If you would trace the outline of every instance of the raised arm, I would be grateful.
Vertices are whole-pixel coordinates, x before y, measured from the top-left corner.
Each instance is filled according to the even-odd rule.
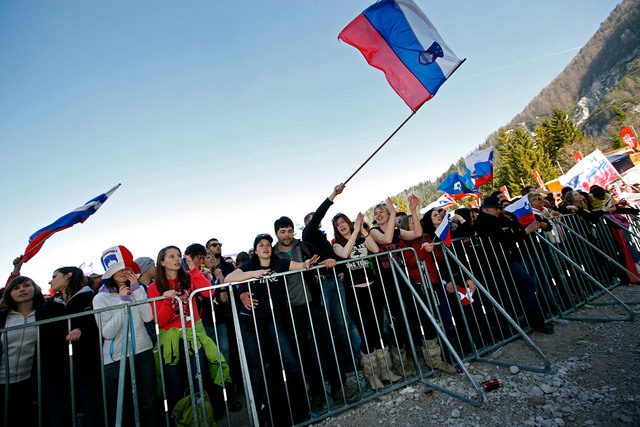
[[[422,236],[422,229],[421,224],[419,220],[417,209],[418,204],[419,200],[413,193],[410,197],[409,206],[412,217],[413,229],[412,231],[400,229],[400,238],[407,241],[411,241],[416,239]]]
[[[383,233],[378,230],[374,229],[371,230],[371,234],[376,243],[381,244],[388,244],[392,242],[395,230],[396,222],[396,214],[394,206],[391,198],[387,198],[387,209],[389,212],[389,219],[385,229]]]

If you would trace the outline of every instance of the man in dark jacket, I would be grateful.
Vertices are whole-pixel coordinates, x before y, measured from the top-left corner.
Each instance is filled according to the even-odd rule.
[[[285,316],[287,322],[294,321],[289,333],[295,333],[300,346],[301,360],[310,388],[312,410],[317,413],[325,407],[324,377],[328,379],[331,386],[332,395],[335,403],[345,401],[350,404],[356,400],[356,395],[348,388],[343,376],[344,388],[341,384],[341,375],[337,364],[326,314],[322,308],[322,297],[320,286],[311,273],[296,273],[287,277],[287,283],[289,303],[291,310],[291,316]],[[278,242],[274,247],[274,254],[282,259],[303,262],[311,258],[318,252],[316,248],[310,244],[294,238],[294,224],[290,218],[283,216],[275,221],[274,227]],[[325,261],[325,266],[331,268],[335,266],[335,259],[324,259],[320,261]],[[316,350],[320,358],[320,365],[316,356]],[[336,342],[336,351],[341,344]]]
[[[516,289],[525,312],[526,317],[531,327],[540,332],[547,333],[553,333],[553,326],[544,324],[539,309],[536,297],[537,283],[536,278],[527,272],[518,245],[523,243],[526,237],[540,228],[540,223],[535,221],[524,227],[514,218],[509,218],[503,215],[503,207],[498,197],[490,196],[484,199],[481,211],[476,222],[476,231],[478,236],[490,239],[496,247],[496,252],[499,258],[502,254],[497,248],[501,246],[504,252],[505,260],[508,265],[508,271],[503,270],[502,277],[510,283],[512,289]],[[491,268],[499,274],[502,266],[499,260],[495,260]]]
[[[324,304],[330,320],[335,340],[341,344],[337,348],[348,348],[347,330],[345,324],[345,317],[349,323],[346,311],[346,299],[343,283],[337,277],[336,269],[322,268],[319,272],[323,296]],[[321,223],[337,195],[341,194],[344,189],[345,184],[337,184],[328,198],[324,200],[317,210],[306,215],[304,219],[305,225],[302,235],[302,240],[311,244],[316,248],[321,258],[339,260],[326,236],[325,232],[321,230]],[[341,366],[354,369],[350,350],[346,355],[343,351],[339,354]],[[359,343],[354,351],[355,355],[360,353]],[[356,341],[359,341],[359,336],[356,336]]]

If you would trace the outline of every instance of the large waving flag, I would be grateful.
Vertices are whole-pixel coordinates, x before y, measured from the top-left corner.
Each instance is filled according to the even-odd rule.
[[[514,214],[520,223],[522,225],[526,227],[529,224],[535,221],[535,217],[533,213],[532,209],[527,196],[524,196],[519,199],[510,205],[506,206],[505,210]]]
[[[477,189],[482,185],[488,182],[493,182],[493,160],[494,148],[490,146],[489,148],[477,151],[465,159],[466,169],[470,171],[471,176],[474,180],[474,185],[473,189]]]
[[[121,184],[118,184],[108,191],[90,200],[82,206],[61,217],[51,224],[35,232],[29,239],[29,244],[25,250],[24,262],[29,261],[33,256],[39,252],[44,242],[56,232],[69,228],[78,223],[83,223],[102,206],[107,199],[118,189]]]
[[[463,62],[451,51],[427,17],[412,0],[382,0],[372,5],[343,29],[338,38],[360,50],[370,65],[383,71],[390,85],[414,112],[436,94],[439,88],[445,81]]]
[[[481,198],[480,194],[472,190],[474,184],[469,173],[461,175],[456,171],[449,175],[436,189],[443,191],[455,200],[461,199],[465,197],[474,197]]]
[[[436,230],[435,233],[439,238],[443,242],[444,242],[446,246],[450,246],[451,242],[451,237],[449,221],[449,214],[447,210],[444,215],[444,216],[440,225]]]
[[[596,185],[606,188],[607,184],[620,177],[619,173],[601,151],[597,149],[571,168],[567,173],[558,178],[561,185],[570,187],[576,189],[581,189],[588,192],[591,186]]]

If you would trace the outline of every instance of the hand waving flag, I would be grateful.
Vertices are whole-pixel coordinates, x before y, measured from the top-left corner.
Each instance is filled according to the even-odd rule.
[[[108,191],[92,199],[82,206],[61,217],[51,224],[35,232],[29,239],[29,244],[25,250],[24,262],[26,263],[29,260],[40,250],[44,242],[56,232],[69,228],[78,223],[82,223],[88,219],[88,217],[95,213],[120,185],[120,183]]]
[[[414,112],[435,95],[441,85],[463,62],[451,51],[427,17],[412,0],[382,0],[372,5],[343,29],[338,38],[360,50],[370,65],[383,71],[389,83],[396,92]]]

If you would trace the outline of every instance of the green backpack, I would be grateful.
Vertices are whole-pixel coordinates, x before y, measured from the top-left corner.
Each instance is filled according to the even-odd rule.
[[[195,425],[194,415],[191,400],[191,396],[187,395],[176,403],[172,411],[172,416],[177,427],[191,427]],[[195,393],[196,404],[198,413],[198,425],[203,426],[207,425],[212,427],[216,427],[216,424],[212,405],[207,392],[205,391],[204,396],[205,402],[206,420],[207,424],[205,423],[202,412],[202,406],[198,401],[200,398],[200,392]]]

